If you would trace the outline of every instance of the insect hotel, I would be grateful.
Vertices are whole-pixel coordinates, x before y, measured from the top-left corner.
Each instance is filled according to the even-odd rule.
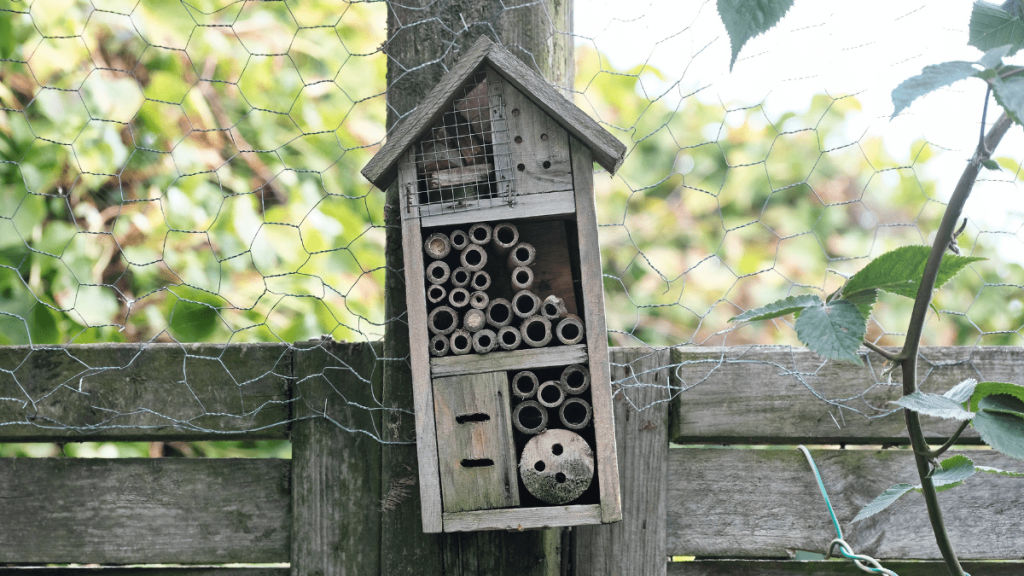
[[[613,173],[621,163],[626,147],[501,46],[481,37],[425,98],[390,134],[387,142],[362,171],[378,187],[399,186],[423,524],[424,532],[517,529],[607,523],[621,519],[601,269],[593,188],[593,162]]]

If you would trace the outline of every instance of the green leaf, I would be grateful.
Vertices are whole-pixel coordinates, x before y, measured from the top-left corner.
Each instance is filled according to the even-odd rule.
[[[961,402],[943,396],[918,391],[902,397],[892,403],[921,414],[948,419],[967,420],[973,418],[974,414],[964,409]]]
[[[971,396],[971,400],[968,409],[976,413],[979,409],[979,403],[982,398],[992,395],[1004,394],[1012,396],[1024,402],[1024,387],[1016,384],[999,382],[983,382],[977,384]]]
[[[944,397],[955,401],[962,404],[970,398],[977,386],[977,381],[973,378],[968,378],[955,386],[944,394],[943,395]]]
[[[866,290],[881,290],[910,298],[915,298],[931,247],[923,246],[905,246],[880,255],[852,277],[843,289],[844,297],[849,299],[859,292]],[[969,264],[984,259],[977,257],[967,257],[952,255],[944,255],[935,284],[936,289],[940,287]]]
[[[988,159],[983,161],[982,160],[982,165],[986,168],[990,170],[997,171],[1001,171],[1002,169],[996,160]]]
[[[1003,470],[991,467],[981,466],[975,466],[976,471],[981,472],[994,474],[1011,477],[1024,477],[1024,473],[1020,472]]]
[[[180,299],[174,304],[169,321],[169,328],[175,339],[184,342],[198,342],[206,340],[215,330],[218,322],[218,315],[215,307],[207,303],[191,301]]]
[[[901,483],[893,486],[886,490],[872,501],[861,509],[852,521],[855,522],[868,518],[884,510],[905,494],[914,489],[914,486],[905,483]]]
[[[909,106],[914,100],[935,90],[974,76],[977,71],[973,62],[952,61],[943,63],[926,66],[919,75],[906,79],[892,91],[892,99],[894,107],[893,118]]]
[[[42,303],[38,303],[32,309],[26,318],[32,343],[35,345],[44,344],[55,344],[60,342],[61,338],[61,333],[57,323],[57,318],[53,311]]]
[[[14,51],[17,41],[13,29],[13,18],[6,14],[4,18],[0,18],[0,58],[5,59],[10,58]]]
[[[859,365],[863,363],[857,354],[866,330],[866,320],[855,305],[845,299],[832,302],[805,307],[795,323],[798,339],[810,349],[825,358],[848,361]]]
[[[1018,10],[1009,10],[1001,6],[985,2],[976,2],[973,8],[969,25],[969,44],[981,50],[986,51],[1005,45],[1012,45],[1006,55],[1011,56],[1017,52],[1024,44],[1024,22],[1021,18]]]
[[[1019,74],[1005,78],[995,77],[990,80],[992,88],[993,94],[996,100],[1004,109],[1014,122],[1021,125],[1024,118],[1024,76]]]
[[[989,412],[1008,414],[1024,418],[1024,402],[1011,395],[1001,394],[987,396],[981,399],[979,403],[979,409]]]
[[[778,300],[763,307],[747,311],[730,319],[729,322],[755,321],[771,319],[787,315],[798,311],[808,306],[816,305],[820,305],[821,301],[819,297],[815,295],[797,295]]]
[[[978,431],[983,441],[994,449],[1014,458],[1024,459],[1024,402],[1015,396],[1000,394],[995,394],[982,397],[978,403],[979,410],[972,423],[973,427]]]
[[[872,313],[873,307],[877,300],[878,296],[878,290],[873,289],[869,290],[863,290],[852,294],[841,299],[852,302],[858,309],[864,318],[868,319]]]
[[[776,25],[792,6],[794,0],[718,0],[717,5],[718,11],[730,38],[732,53],[730,64],[730,72],[736,61],[738,54],[747,41],[769,30]]]
[[[956,455],[942,461],[939,468],[932,473],[931,479],[937,491],[940,492],[951,489],[962,484],[967,479],[974,475],[976,471],[973,461],[969,458],[963,455]],[[920,493],[922,487],[918,485],[913,488]]]
[[[1013,47],[1010,45],[1002,45],[989,50],[976,62],[987,70],[992,70],[1002,65],[1002,60]]]

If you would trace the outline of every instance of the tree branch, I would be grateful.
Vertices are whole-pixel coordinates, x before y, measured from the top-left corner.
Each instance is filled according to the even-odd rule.
[[[930,459],[934,459],[939,457],[951,447],[967,428],[971,421],[972,420],[965,420],[949,439],[940,447],[934,450],[930,450],[920,455]]]
[[[876,345],[864,339],[863,343],[865,347],[878,354],[887,360],[894,362],[899,360],[898,355],[891,353]]]

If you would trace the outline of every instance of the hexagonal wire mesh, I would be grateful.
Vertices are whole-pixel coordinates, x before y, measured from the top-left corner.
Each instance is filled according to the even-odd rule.
[[[293,342],[323,334],[350,341],[378,341],[390,319],[383,315],[383,196],[357,174],[385,137],[385,2],[161,2],[60,0],[27,2],[0,2],[0,343],[29,345],[32,352],[90,342],[180,343],[199,342]],[[732,75],[727,73],[728,42],[711,2],[686,3],[654,0],[647,5],[577,0],[573,37],[577,48],[576,102],[629,146],[625,164],[617,175],[596,174],[610,339],[614,344],[665,347],[798,343],[785,321],[736,327],[728,318],[788,293],[828,294],[871,258],[901,244],[927,242],[976,137],[983,93],[976,87],[953,86],[891,121],[888,90],[929,63],[978,56],[965,46],[967,13],[921,2],[912,8],[823,2],[783,21],[780,29],[746,47]],[[1003,171],[986,172],[967,211],[966,253],[990,257],[940,293],[924,339],[931,345],[1020,344],[1024,323],[1019,138],[1012,138],[996,153]],[[794,373],[828,411],[877,417],[891,412],[862,395],[832,397],[811,371]],[[886,296],[869,322],[869,340],[898,345],[910,304]],[[0,400],[30,409],[46,395],[25,393],[15,365],[0,366]],[[486,21],[448,30],[455,50]],[[666,400],[699,383],[684,381],[667,390]],[[114,410],[102,425],[83,432],[121,425]],[[438,19],[436,6],[409,27]],[[168,423],[197,428],[196,421],[167,418]],[[237,377],[229,385],[243,387],[253,380]],[[442,66],[435,61],[401,66]]]

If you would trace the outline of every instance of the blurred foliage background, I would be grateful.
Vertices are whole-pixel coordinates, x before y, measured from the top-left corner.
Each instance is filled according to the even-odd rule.
[[[383,196],[358,174],[385,136],[385,2],[161,0],[0,0],[0,344],[36,347],[101,342],[292,342],[328,334],[346,341],[378,340],[383,334]],[[735,328],[727,320],[746,309],[792,293],[830,293],[871,258],[903,244],[925,242],[943,213],[942,196],[926,165],[956,156],[921,139],[895,154],[876,136],[851,133],[850,121],[861,109],[857,97],[811,94],[784,114],[695,94],[669,99],[649,88],[673,80],[650,63],[614,67],[596,43],[579,40],[575,100],[628,145],[627,161],[615,177],[599,172],[596,178],[610,341],[617,345],[674,346],[797,343],[782,321]],[[993,193],[1014,195],[1004,223],[995,227],[972,221],[960,245],[966,253],[992,257],[939,294],[925,339],[931,345],[1021,345],[1024,322],[1024,267],[997,254],[1021,250],[1020,157],[1000,156],[1001,172],[989,174]],[[288,456],[287,444],[215,442],[186,445],[0,445],[1,455],[79,455]],[[898,344],[910,303],[884,297],[869,326],[869,338],[880,344]]]

